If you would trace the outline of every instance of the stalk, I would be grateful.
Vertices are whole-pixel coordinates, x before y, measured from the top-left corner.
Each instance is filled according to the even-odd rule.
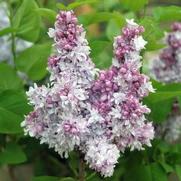
[[[79,181],[85,181],[85,165],[83,156],[80,152],[80,156],[79,167]]]

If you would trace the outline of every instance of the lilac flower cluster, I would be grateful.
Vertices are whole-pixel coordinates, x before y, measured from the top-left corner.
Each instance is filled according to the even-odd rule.
[[[171,144],[178,142],[181,137],[181,116],[180,114],[178,115],[173,115],[171,116],[159,126],[158,126],[156,130],[156,134],[158,138],[164,138],[165,141],[169,143],[173,143]]]
[[[176,142],[180,141],[181,135],[181,120],[180,107],[178,101],[175,101],[172,107],[172,111],[167,120],[166,120],[160,125],[156,125],[156,137],[164,139],[167,142],[171,144],[178,143]]]
[[[167,83],[176,82],[181,82],[181,23],[179,22],[175,22],[172,26],[172,32],[171,32],[166,35],[166,39],[168,47],[162,50],[159,57],[153,63],[153,67],[152,67],[155,78],[159,81]]]
[[[178,101],[174,101],[171,112],[167,119],[161,124],[157,125],[155,125],[155,133],[156,137],[160,139],[164,139],[167,143],[173,144],[178,142],[179,140],[180,142],[181,134],[181,116],[179,103]]]
[[[166,36],[166,40],[168,47],[162,50],[159,56],[153,63],[152,69],[153,75],[158,81],[167,83],[180,82],[181,82],[181,24],[180,22],[176,22],[172,24],[171,29],[172,27],[172,32],[168,33]],[[163,122],[163,124],[156,126],[156,135],[158,138],[162,138],[166,141],[170,143],[174,143],[174,142],[178,141],[181,136],[181,117],[179,112],[179,106],[177,102],[174,102],[173,107],[174,108],[171,113],[169,117]]]
[[[77,19],[72,11],[63,11],[58,14],[55,24],[55,29],[50,29],[49,33],[50,37],[54,38],[55,43],[54,45],[57,51],[55,55],[49,58],[48,63],[48,69],[51,75],[49,85],[39,87],[36,85],[27,92],[30,104],[34,106],[34,111],[27,115],[22,125],[24,127],[25,133],[30,135],[39,139],[41,143],[47,143],[50,148],[54,148],[61,156],[68,157],[68,153],[76,148],[80,150],[85,156],[85,161],[94,169],[106,177],[112,175],[120,154],[127,148],[142,150],[144,145],[151,146],[150,141],[154,137],[154,132],[152,124],[147,122],[144,115],[149,113],[150,111],[141,101],[143,97],[154,91],[148,77],[139,72],[141,55],[139,55],[146,43],[140,34],[144,31],[143,27],[139,26],[132,20],[127,20],[128,24],[123,30],[122,36],[115,37],[113,65],[107,70],[97,70],[90,58],[90,48],[86,39],[84,29],[78,24]]]

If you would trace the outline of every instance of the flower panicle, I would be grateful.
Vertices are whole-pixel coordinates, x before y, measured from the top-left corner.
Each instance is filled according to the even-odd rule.
[[[166,34],[166,41],[167,47],[161,50],[161,51],[158,57],[155,59],[151,68],[152,73],[155,79],[161,82],[170,83],[177,82],[181,82],[181,38],[181,22],[174,22],[171,27],[172,30],[173,31]]]
[[[31,87],[27,93],[30,103],[34,108],[33,112],[26,116],[22,124],[26,134],[40,139],[40,143],[46,143],[63,157],[68,157],[69,152],[77,148],[85,155],[85,159],[91,168],[99,172],[106,177],[112,175],[120,154],[127,148],[142,150],[144,145],[152,146],[150,142],[153,138],[154,132],[152,124],[146,121],[145,114],[149,114],[150,110],[146,106],[142,104],[142,98],[148,95],[153,89],[148,77],[139,71],[141,57],[139,54],[146,44],[141,35],[143,31],[143,27],[139,26],[132,20],[128,21],[128,25],[123,30],[122,35],[115,38],[114,47],[115,54],[112,66],[106,70],[97,70],[90,57],[90,48],[86,39],[83,27],[79,25],[76,17],[73,11],[61,11],[57,16],[54,29],[49,30],[50,37],[54,38],[56,51],[55,55],[51,56],[48,61],[48,69],[50,73],[50,82],[48,86],[37,86]]]

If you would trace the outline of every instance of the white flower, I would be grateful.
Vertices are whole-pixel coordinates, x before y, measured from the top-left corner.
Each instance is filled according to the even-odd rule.
[[[120,65],[117,59],[113,58],[112,61],[112,65],[116,67],[119,67]]]
[[[134,22],[134,19],[126,19],[126,23],[127,21],[129,27],[129,25],[132,26],[138,26],[138,24]]]
[[[89,163],[90,167],[101,172],[101,176],[102,175],[106,177],[109,176],[109,177],[112,176],[114,169],[116,163],[120,155],[119,156],[119,151],[117,147],[113,144],[111,144],[107,143],[107,141],[100,139],[102,140],[93,140],[88,142],[86,155],[85,156],[85,160]]]
[[[84,101],[82,100],[86,100],[87,95],[86,97],[86,91],[84,89],[78,88],[76,89],[75,87],[74,92],[74,96],[78,99]]]
[[[119,108],[112,108],[111,112],[109,114],[115,119],[120,119],[122,115],[121,114]]]
[[[55,29],[51,28],[49,28],[48,34],[50,38],[54,38],[55,36]]]
[[[124,93],[118,92],[120,93],[114,93],[113,95],[115,103],[116,104],[118,105],[119,104],[123,101],[126,99],[124,98],[126,98]]]
[[[39,108],[45,106],[46,102],[46,97],[48,93],[48,88],[44,86],[39,87],[35,84],[34,83],[34,88],[32,87],[30,87],[29,91],[26,93],[31,104],[35,106],[37,108]]]
[[[88,124],[99,122],[102,122],[104,120],[101,116],[97,110],[93,109],[91,109],[90,112],[90,118],[88,120]]]
[[[137,52],[138,51],[139,51],[143,49],[144,47],[145,49],[145,46],[147,43],[143,38],[142,36],[137,36],[139,37],[135,37],[133,41],[133,44]]]
[[[181,32],[178,31],[174,33],[175,38],[179,40],[181,39]]]

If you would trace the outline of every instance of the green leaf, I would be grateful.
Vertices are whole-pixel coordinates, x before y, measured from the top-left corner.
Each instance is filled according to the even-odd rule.
[[[181,91],[181,84],[179,83],[174,83],[166,84],[158,82],[154,80],[152,80],[153,87],[158,91],[164,91],[169,92],[167,91],[171,92],[174,91],[172,92],[177,91]]]
[[[179,92],[181,91],[181,84],[179,83],[164,84],[154,81],[152,81],[153,85],[154,88],[155,86],[156,90],[160,91],[169,92],[167,91],[171,92],[176,92],[174,91]],[[181,96],[179,95],[178,95],[174,97],[178,102],[181,110]]]
[[[21,148],[21,147],[14,143],[8,143],[4,150],[1,152],[0,153],[0,163],[3,164],[17,164],[25,162],[27,159],[25,154]]]
[[[158,110],[163,110],[161,109],[165,110],[165,114],[165,115],[169,115],[168,114],[171,110],[173,100],[177,100],[180,106],[181,109],[181,94],[180,96],[181,89],[181,85],[180,83],[176,83],[166,84],[160,83],[156,81],[152,80],[153,87],[155,88],[157,92],[162,94],[159,98],[159,94],[157,95],[156,96],[154,99],[155,101],[155,98],[159,101],[160,100],[166,99],[170,99],[171,100],[165,100],[161,103],[155,103],[158,105],[158,108],[157,106]],[[164,106],[160,106],[161,107],[159,108],[159,107],[162,103],[164,104]],[[168,110],[165,109],[168,104],[170,104],[168,108],[167,106],[167,109]],[[158,116],[159,118],[160,114],[158,114]],[[165,105],[164,102],[167,102]],[[152,97],[151,95],[150,99],[151,101],[151,97]],[[155,107],[155,106],[153,104],[153,107]],[[167,110],[168,111],[168,113],[166,113]],[[163,93],[167,93],[165,94]],[[154,109],[156,110],[156,108]],[[158,111],[156,112],[158,113]],[[167,94],[168,93],[168,96]],[[164,97],[165,96],[167,97]],[[171,95],[171,98],[170,97]],[[146,101],[146,98],[145,99]],[[168,103],[169,102],[171,103]],[[165,116],[164,117],[165,119]]]
[[[91,173],[89,176],[88,175],[86,179],[87,181],[92,179],[96,176],[96,172]]]
[[[146,38],[146,39],[148,43],[147,42],[146,49],[148,51],[152,51],[164,48],[166,45],[162,43],[159,42],[157,38],[156,40],[156,37],[152,36],[148,38]]]
[[[67,10],[67,7],[62,3],[58,3],[56,4],[57,8],[59,8],[61,10]]]
[[[22,123],[23,118],[20,116],[10,111],[8,111],[8,110],[1,107],[0,108],[0,133],[11,134],[20,133],[22,132],[22,128],[20,126],[21,121]]]
[[[83,5],[91,4],[96,3],[99,1],[97,0],[82,0],[84,1],[80,1],[74,2],[72,3],[67,6],[67,10],[72,10]]]
[[[153,18],[149,17],[146,17],[140,21],[140,24],[145,27],[145,32],[143,34],[144,39],[148,42],[146,46],[146,49],[149,50],[154,50],[159,49],[164,47],[166,45],[164,45],[159,42],[159,38],[160,40],[164,35],[163,30],[161,30],[158,24]]]
[[[148,5],[148,0],[135,0],[137,1],[129,0],[120,0],[121,5],[125,6],[127,9],[134,11],[138,11],[142,9],[147,3]]]
[[[30,41],[34,42],[38,39],[40,31],[40,16],[37,12],[38,7],[36,1],[34,0],[23,0],[13,19],[13,26],[16,30],[17,28],[16,35],[17,36],[28,41]]]
[[[114,20],[113,19],[109,21],[106,29],[106,33],[107,37],[111,40],[113,40],[114,37],[119,35],[121,31],[121,26],[122,28],[123,24],[118,23]]]
[[[152,103],[155,103],[166,100],[177,97],[177,96],[181,96],[181,91],[174,91],[170,92],[162,91],[156,91],[156,93],[152,93],[145,99],[149,99]]]
[[[3,108],[8,110],[16,114],[20,115],[24,116],[23,115],[28,113],[29,111],[30,113],[31,108],[29,104],[28,103],[26,96],[24,92],[19,90],[6,90],[2,92],[0,92],[0,107],[4,107]]]
[[[91,13],[79,16],[79,22],[83,24],[85,26],[87,26],[91,24],[103,22],[109,21],[111,19],[115,19],[116,21],[123,22],[123,24],[125,20],[124,18],[120,13],[116,12],[111,13],[109,12],[97,12],[95,13]]]
[[[181,20],[181,7],[175,6],[170,6],[166,7],[158,7],[154,8],[153,13],[154,18],[158,21],[160,22],[167,21],[172,21]]]
[[[119,0],[104,0],[103,3],[101,1],[100,3],[103,4],[105,10],[108,11],[112,8],[117,7],[115,6],[119,6]]]
[[[169,145],[165,142],[164,141],[160,141],[158,145],[157,146],[157,147],[162,153],[166,153],[170,151],[170,145]]]
[[[150,165],[152,177],[152,181],[168,181],[167,174],[166,173],[158,163],[154,163],[150,164]]]
[[[170,173],[174,171],[173,170],[172,166],[171,166],[165,162],[163,161],[161,161],[159,162],[161,166],[162,166],[166,173]]]
[[[90,45],[92,51],[91,52],[91,56],[94,57],[95,57],[101,53],[99,52],[102,52],[108,45],[109,47],[110,42],[109,41],[95,40],[96,41],[92,41],[91,40]]]
[[[31,180],[34,181],[59,181],[61,180],[57,177],[49,176],[38,176],[40,177],[35,177]]]
[[[38,8],[37,11],[41,16],[47,18],[50,22],[54,23],[56,19],[56,14],[58,14],[54,11],[50,9],[44,8]]]
[[[45,43],[47,44],[38,44],[31,47],[27,49],[20,53],[18,57],[16,59],[16,65],[19,70],[23,72],[27,73],[30,79],[35,80],[40,80],[46,75],[47,71],[46,69],[47,65],[47,59],[51,52],[51,44],[49,43]]]
[[[161,29],[159,29],[159,26],[157,22],[155,22],[155,20],[151,17],[143,17],[145,18],[141,20],[140,23],[140,24],[144,26],[145,30],[144,35],[146,37],[153,36],[153,35],[158,38],[160,38],[164,35]],[[158,31],[153,31],[156,30]]]
[[[150,169],[150,167],[142,165],[137,164],[137,165],[131,168],[130,166],[129,172],[128,170],[125,174],[124,181],[133,181],[133,175],[134,177],[134,181],[152,181],[152,177]]]
[[[15,32],[15,31],[16,30],[11,27],[6,27],[8,28],[1,29],[0,32],[0,37],[10,33]]]
[[[78,161],[79,157],[76,152],[71,152],[69,158],[68,165],[70,169],[70,170],[74,175],[76,178],[78,175],[79,165],[77,163],[77,159]]]
[[[24,118],[24,114],[27,114],[31,109],[27,102],[25,95],[23,92],[16,90],[7,90],[0,93],[0,133],[13,134],[22,132],[22,127],[21,129],[20,125]]]
[[[75,179],[71,177],[67,177],[60,179],[60,181],[75,181]]]
[[[151,109],[151,113],[149,114],[149,118],[153,121],[157,123],[160,123],[166,119],[170,112],[172,107],[173,101],[173,99],[163,100],[157,101],[152,101],[151,97],[148,97],[144,99],[144,103]],[[155,100],[155,98],[153,99]]]
[[[166,173],[158,163],[151,163],[148,165],[142,165],[138,163],[137,164],[133,166],[135,167],[130,167],[129,171],[125,173],[124,181],[133,181],[133,175],[134,177],[134,181],[168,181]]]
[[[172,151],[169,151],[173,153],[177,153],[181,154],[181,143],[179,143],[172,145],[173,146],[169,149]]]
[[[18,89],[23,87],[21,79],[18,77],[15,71],[11,66],[4,63],[0,63],[0,92],[1,90],[14,89]]]
[[[181,181],[181,166],[180,165],[176,165],[175,168],[176,173],[179,179],[179,181]]]
[[[99,69],[104,69],[110,67],[110,66],[112,62],[112,46],[109,41],[92,41],[94,42],[90,42],[90,46],[92,50],[92,54],[91,54],[93,61],[96,65],[96,67],[101,68]]]

